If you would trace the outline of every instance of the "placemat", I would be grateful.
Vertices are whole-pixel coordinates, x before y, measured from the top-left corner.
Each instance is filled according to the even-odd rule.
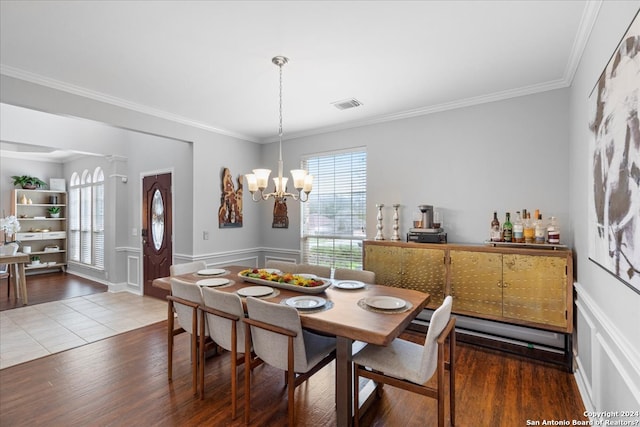
[[[219,289],[229,287],[235,284],[236,283],[234,280],[228,279],[230,280],[229,283],[223,285],[215,286],[202,285],[198,285],[199,286],[202,288]],[[207,280],[205,279],[200,279],[203,280]],[[196,281],[196,286],[197,284],[197,282]]]
[[[331,309],[334,305],[333,301],[327,300],[326,299],[326,303],[321,307],[312,309],[298,309],[298,312],[304,314],[311,314],[320,312]],[[283,298],[280,302],[280,304],[285,305],[287,305],[285,301],[289,298]]]
[[[409,302],[405,300],[406,304],[404,307],[397,309],[390,310],[378,309],[370,306],[366,304],[364,297],[357,302],[358,306],[363,309],[371,312],[387,314],[391,314],[402,313],[409,310],[413,308],[413,305]]]
[[[231,274],[231,272],[230,271],[225,269],[223,273],[214,275],[201,275],[196,272],[192,273],[194,277],[203,279],[204,278],[215,278],[225,276]]]
[[[277,297],[280,293],[280,292],[277,288],[273,288],[273,292],[267,295],[262,296],[258,297],[253,297],[256,298],[262,299],[265,298],[273,298]],[[244,299],[246,297],[237,293],[237,290],[235,293],[239,296]]]

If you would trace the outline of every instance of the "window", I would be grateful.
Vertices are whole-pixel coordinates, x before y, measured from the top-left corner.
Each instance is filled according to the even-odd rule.
[[[68,240],[69,260],[96,267],[104,270],[104,173],[98,166],[92,174],[88,170],[84,170],[81,175],[75,172],[71,175],[69,190],[68,204],[69,216],[69,231]]]
[[[366,151],[362,148],[358,149],[310,156],[303,159],[303,168],[307,169],[314,177],[313,191],[309,194],[309,201],[302,204],[302,246],[304,263],[330,266],[336,268],[362,269],[362,242],[365,238],[366,222]]]

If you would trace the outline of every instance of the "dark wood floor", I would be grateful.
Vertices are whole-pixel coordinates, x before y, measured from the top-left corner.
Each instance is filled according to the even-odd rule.
[[[229,353],[210,358],[206,365],[206,396],[203,402],[191,394],[190,367],[187,334],[176,336],[177,351],[174,360],[174,380],[169,384],[166,375],[166,321],[0,371],[0,426],[51,425],[172,426],[243,426],[242,389],[239,396],[239,415],[234,421],[230,416]],[[582,420],[584,409],[573,375],[554,367],[467,345],[458,344],[456,380],[457,426],[526,426],[528,420]],[[364,416],[362,425],[387,426],[423,426],[436,425],[436,401],[386,386],[382,396]],[[330,364],[296,390],[297,426],[335,426],[334,383],[334,364]],[[252,426],[282,426],[286,424],[286,395],[282,372],[264,365],[254,370],[252,394]],[[405,332],[404,337],[419,342],[424,337]]]
[[[33,305],[48,302],[61,300],[74,297],[88,295],[100,292],[104,292],[108,290],[107,286],[81,277],[66,273],[56,272],[51,273],[27,275],[27,289],[29,301],[29,305]],[[3,279],[0,283],[0,311],[2,311],[22,306],[21,301],[15,299],[15,292],[12,279],[11,292],[9,298],[7,295],[7,280]]]

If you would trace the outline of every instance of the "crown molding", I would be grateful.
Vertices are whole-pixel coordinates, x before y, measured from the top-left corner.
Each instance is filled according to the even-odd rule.
[[[591,0],[586,2],[585,8],[582,15],[580,24],[574,41],[569,59],[564,74],[564,79],[567,83],[567,87],[571,85],[579,64],[582,58],[585,48],[594,26],[602,4],[603,0]]]
[[[142,105],[102,93],[94,91],[24,70],[2,64],[0,67],[0,74],[19,79],[32,83],[102,102],[148,115],[216,133],[252,142],[261,142],[252,137],[212,126],[207,124],[161,110]]]

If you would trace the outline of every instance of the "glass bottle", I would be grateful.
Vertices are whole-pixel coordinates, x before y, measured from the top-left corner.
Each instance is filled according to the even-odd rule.
[[[526,217],[524,220],[524,239],[525,243],[534,243],[535,233],[535,224],[533,220],[532,221],[531,216],[529,212],[528,211]]]
[[[539,244],[544,244],[546,240],[546,228],[542,219],[542,215],[538,213],[537,218],[535,225],[534,236],[534,243]]]
[[[520,211],[516,211],[516,216],[513,225],[512,229],[513,233],[512,241],[516,243],[524,243],[524,227]]]
[[[560,231],[557,219],[551,215],[549,224],[547,227],[548,244],[560,244]]]
[[[493,242],[500,242],[502,239],[501,234],[500,223],[497,216],[497,212],[494,211],[493,218],[491,222],[490,233],[490,240]]]
[[[506,218],[504,223],[503,224],[503,236],[504,242],[512,242],[513,230],[513,226],[511,222],[510,221],[510,213],[506,211]]]

